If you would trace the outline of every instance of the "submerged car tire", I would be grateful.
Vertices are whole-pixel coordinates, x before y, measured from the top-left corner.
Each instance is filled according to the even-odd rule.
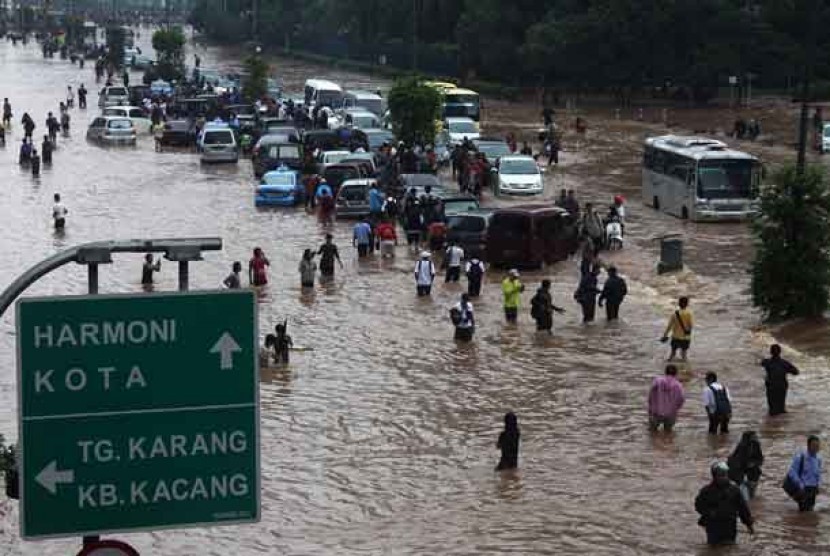
[[[684,206],[682,209],[681,214],[681,218],[684,220],[688,220],[689,218],[689,213],[688,208]]]
[[[660,208],[660,202],[658,197],[654,195],[653,200],[653,205],[654,209],[659,210]]]

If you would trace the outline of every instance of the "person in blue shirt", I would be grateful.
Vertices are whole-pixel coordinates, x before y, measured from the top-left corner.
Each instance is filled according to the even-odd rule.
[[[370,247],[372,244],[372,229],[370,224],[365,220],[364,220],[355,225],[353,233],[353,245],[357,247],[358,251],[358,256],[362,258],[368,255]]]
[[[333,193],[331,188],[324,178],[321,179],[317,186],[315,196],[318,201],[326,194],[333,197]]]
[[[369,193],[369,201],[370,215],[374,222],[380,221],[383,211],[384,201],[384,197],[378,188],[376,183],[373,183],[370,188]]]
[[[820,448],[820,439],[814,435],[808,436],[807,451],[800,451],[794,457],[788,473],[788,479],[793,482],[799,491],[794,497],[798,503],[800,511],[812,511],[815,505],[816,499],[821,481],[823,459],[818,455]]]

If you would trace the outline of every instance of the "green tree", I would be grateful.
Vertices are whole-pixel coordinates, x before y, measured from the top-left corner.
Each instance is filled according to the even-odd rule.
[[[107,48],[106,61],[108,65],[117,70],[123,67],[125,42],[125,31],[120,27],[110,27],[106,29],[106,38]]]
[[[260,56],[252,55],[245,60],[244,65],[246,74],[243,80],[242,93],[247,102],[254,102],[263,96],[267,93],[267,80],[270,70],[269,66]]]
[[[166,29],[162,28],[154,32],[152,39],[152,44],[157,56],[157,63],[156,72],[159,78],[170,81],[175,80],[180,80],[184,75],[185,70],[184,65],[184,48],[186,40],[181,28],[176,27]]]
[[[756,248],[755,260],[752,265],[752,292],[754,304],[771,320],[819,316],[827,309],[830,292],[830,195],[823,169],[815,166],[807,168],[803,175],[798,175],[796,168],[791,166],[783,169],[775,177],[773,186],[766,187],[760,195],[761,215],[753,224]]]
[[[388,106],[390,111],[394,133],[401,140],[409,144],[419,143],[426,144],[434,142],[435,134],[435,123],[441,116],[441,96],[438,90],[425,84],[416,77],[410,77],[396,81],[388,94]]]

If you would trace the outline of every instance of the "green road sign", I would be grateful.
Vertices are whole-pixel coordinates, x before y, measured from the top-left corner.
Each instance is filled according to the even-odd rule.
[[[259,520],[260,507],[257,321],[253,291],[230,291],[110,296],[96,296],[22,299],[17,306],[18,372],[21,488],[20,510],[21,536],[30,539],[133,530],[251,522]]]

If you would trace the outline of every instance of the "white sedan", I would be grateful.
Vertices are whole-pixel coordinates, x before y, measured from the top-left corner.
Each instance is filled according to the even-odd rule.
[[[496,195],[507,194],[542,194],[544,187],[542,172],[535,159],[529,156],[520,156],[502,156],[499,160],[498,170],[494,184],[494,191]]]

